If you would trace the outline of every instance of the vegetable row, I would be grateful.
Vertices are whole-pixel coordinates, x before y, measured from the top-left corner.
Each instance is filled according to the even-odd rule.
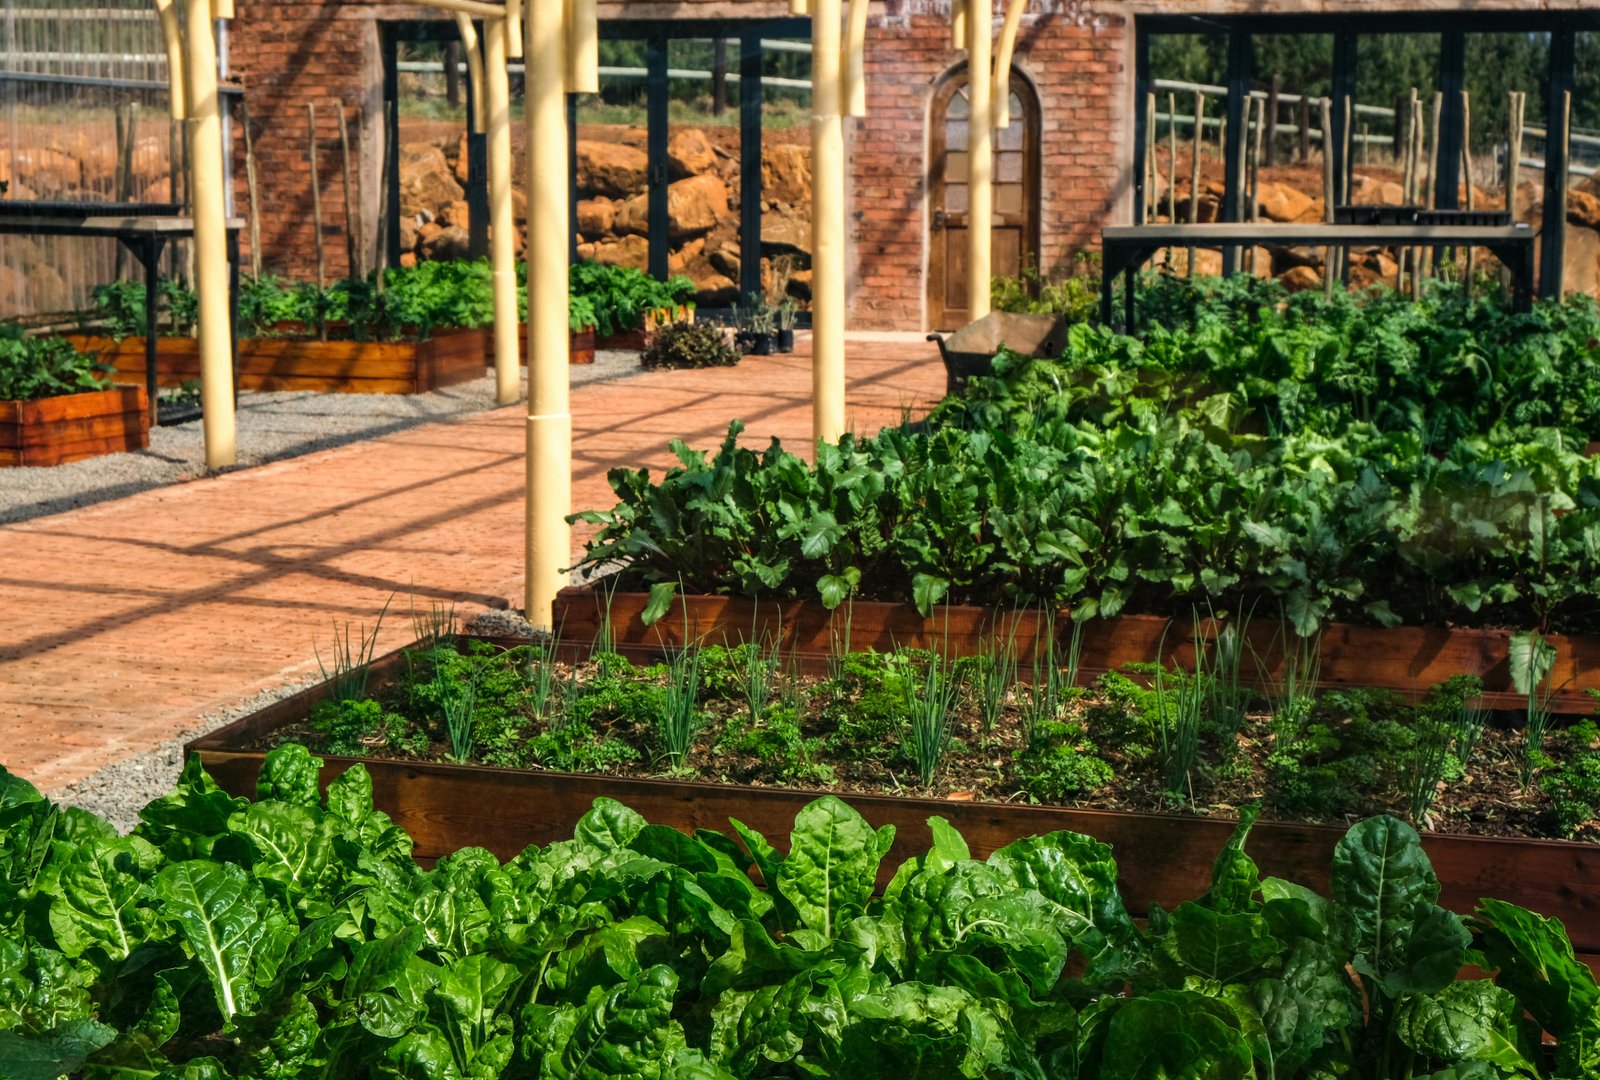
[[[1413,830],[1393,818],[1372,818],[1351,829],[1334,850],[1329,895],[1261,874],[1246,851],[1249,815],[1217,858],[1208,890],[1137,925],[1117,889],[1117,865],[1108,846],[1070,832],[1020,839],[979,861],[954,829],[935,817],[927,850],[891,871],[882,864],[895,832],[873,828],[843,802],[826,797],[802,809],[786,842],[741,827],[686,836],[603,799],[578,823],[573,838],[507,860],[468,848],[423,871],[411,860],[409,838],[372,806],[370,778],[353,768],[319,793],[319,762],[297,746],[268,757],[255,803],[227,796],[191,761],[175,790],[144,809],[140,827],[125,839],[88,813],[51,804],[21,779],[0,775],[0,1077],[181,1078],[803,1077],[1274,1078],[1351,1076],[1581,1078],[1600,1070],[1600,989],[1558,923],[1491,899],[1468,920],[1438,906],[1439,884]],[[1462,977],[1469,961],[1493,978]]]

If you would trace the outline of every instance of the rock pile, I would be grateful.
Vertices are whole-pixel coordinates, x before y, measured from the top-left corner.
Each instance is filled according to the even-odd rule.
[[[735,130],[729,129],[732,147],[720,145],[720,131],[685,127],[675,130],[668,140],[665,170],[669,273],[687,275],[696,285],[698,305],[727,307],[738,300],[742,258],[740,235],[740,167]],[[607,264],[646,268],[649,258],[650,165],[643,128],[584,126],[577,148],[577,248],[579,257]],[[403,262],[465,257],[468,247],[469,212],[465,200],[466,158],[464,138],[457,146],[411,142],[399,148]],[[787,291],[803,300],[809,296],[811,170],[809,145],[769,140],[762,150],[762,278],[770,289],[774,271],[787,274]],[[518,191],[515,204],[519,251],[525,239],[526,198]]]

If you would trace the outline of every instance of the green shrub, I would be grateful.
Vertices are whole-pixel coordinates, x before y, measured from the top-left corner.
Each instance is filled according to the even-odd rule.
[[[0,401],[23,401],[104,389],[111,385],[108,377],[114,369],[78,351],[64,339],[57,337],[28,335],[15,323],[0,323]]]
[[[1033,264],[1026,265],[1017,276],[996,275],[990,284],[993,310],[1018,313],[1054,315],[1072,323],[1089,321],[1097,317],[1099,303],[1100,277],[1093,264],[1099,261],[1081,258],[1068,276],[1056,278],[1045,277]]]
[[[1056,803],[1092,794],[1110,783],[1114,776],[1112,767],[1095,753],[1087,731],[1082,725],[1057,721],[1045,721],[1035,725],[1030,742],[1017,754],[1016,769],[1024,792],[1035,802]]]
[[[641,356],[641,366],[647,369],[679,369],[734,366],[740,361],[740,352],[728,341],[722,325],[706,322],[679,322],[670,324],[660,329],[649,346]]]

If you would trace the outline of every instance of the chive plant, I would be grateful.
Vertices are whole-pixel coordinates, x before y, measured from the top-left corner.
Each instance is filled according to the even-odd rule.
[[[537,718],[549,722],[553,711],[552,707],[560,696],[559,674],[556,668],[553,645],[549,652],[537,645],[528,646],[527,663],[523,670],[527,693],[527,699]]]
[[[1551,679],[1556,657],[1555,649],[1542,635],[1531,631],[1513,635],[1508,649],[1514,690],[1526,697],[1526,721],[1523,753],[1520,761],[1519,774],[1523,790],[1530,790],[1534,772],[1543,759],[1543,745],[1552,715],[1551,705],[1555,692]]]
[[[985,635],[980,642],[977,661],[975,665],[975,691],[981,723],[985,733],[992,733],[997,725],[1017,681],[1019,662],[1015,645],[1016,627],[1014,621],[1010,632],[1003,644],[998,634]]]
[[[929,661],[920,678],[909,685],[907,693],[907,708],[909,723],[907,734],[907,750],[915,765],[924,787],[932,783],[948,745],[962,690],[961,681],[942,657],[936,653]]]
[[[781,663],[776,647],[771,644],[769,635],[753,636],[751,640],[734,650],[733,678],[745,703],[751,725],[759,723],[767,706],[772,699],[777,685]]]
[[[1165,653],[1165,632],[1157,652],[1158,659],[1154,671],[1157,748],[1163,768],[1164,788],[1169,795],[1180,798],[1186,795],[1193,801],[1192,773],[1197,759],[1202,722],[1209,695],[1205,687],[1207,679],[1201,670],[1186,674],[1175,663],[1170,674],[1161,658]],[[1202,651],[1197,649],[1197,667],[1202,666]]]
[[[333,646],[332,669],[325,665],[319,651],[314,647],[314,652],[323,680],[330,683],[331,699],[336,702],[359,701],[366,699],[371,662],[374,658],[379,633],[389,605],[387,600],[369,635],[364,623],[352,642],[350,624],[345,622],[342,633],[336,622]]]
[[[659,726],[659,735],[663,751],[672,768],[683,768],[700,725],[699,698],[701,672],[699,648],[689,646],[675,652],[669,660],[669,674]]]
[[[475,665],[472,674],[463,682],[456,684],[441,672],[435,676],[442,682],[439,688],[440,701],[453,759],[459,763],[468,761],[473,755],[476,745],[476,704],[478,671]]]

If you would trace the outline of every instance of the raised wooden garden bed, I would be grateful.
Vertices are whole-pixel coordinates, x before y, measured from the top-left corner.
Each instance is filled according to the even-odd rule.
[[[149,409],[144,388],[130,386],[26,401],[0,401],[0,466],[48,466],[113,453],[143,449],[149,446]]]
[[[724,828],[733,816],[772,838],[786,836],[797,811],[818,793],[798,790],[366,759],[326,757],[324,783],[358,761],[372,773],[375,803],[413,836],[419,859],[433,860],[467,845],[482,846],[507,859],[532,843],[544,844],[569,837],[577,820],[599,796],[620,800],[653,821],[683,829]],[[1214,859],[1234,827],[1227,819],[851,794],[847,799],[874,825],[894,824],[898,831],[886,868],[928,847],[927,819],[935,814],[951,820],[980,858],[1018,837],[1064,829],[1111,842],[1119,863],[1121,889],[1135,915],[1155,904],[1168,908],[1205,891]],[[1481,897],[1501,898],[1563,920],[1579,952],[1600,955],[1600,846],[1569,842],[1429,834],[1422,840],[1442,884],[1441,904],[1469,913]],[[331,691],[325,683],[283,700],[189,744],[221,787],[236,795],[252,797],[265,751],[257,748],[279,728],[302,720]],[[1253,831],[1249,849],[1264,875],[1277,875],[1326,891],[1333,850],[1344,829],[1263,821]],[[401,672],[404,657],[397,651],[374,662],[370,685],[378,687]]]
[[[1025,676],[1036,649],[1048,640],[1050,629],[1037,611],[947,605],[926,618],[908,604],[859,601],[828,611],[818,600],[762,601],[715,595],[679,596],[669,613],[648,627],[641,620],[649,595],[581,587],[562,590],[555,603],[554,622],[566,642],[596,641],[606,620],[612,642],[655,654],[687,642],[735,643],[752,638],[775,642],[783,653],[804,660],[824,657],[847,640],[851,649],[925,648],[954,656],[973,655],[996,639],[1015,642]],[[1508,652],[1511,631],[1415,627],[1381,628],[1333,624],[1321,635],[1321,688],[1382,688],[1419,700],[1432,687],[1455,675],[1477,675],[1484,680],[1488,705],[1522,710],[1527,700],[1513,691]],[[1140,614],[1086,622],[1082,633],[1080,670],[1086,677],[1160,659],[1192,671],[1195,641],[1193,621]],[[1595,707],[1587,691],[1600,688],[1600,637],[1549,636],[1558,656],[1548,684],[1557,688],[1551,704],[1556,711],[1589,715]],[[1286,632],[1283,623],[1257,617],[1248,622],[1249,647],[1244,674],[1270,683],[1284,672]],[[1071,636],[1071,620],[1064,611],[1056,617],[1053,630],[1056,647],[1064,654]],[[1217,623],[1202,621],[1202,637],[1215,633]]]
[[[595,330],[591,328],[587,330],[571,332],[569,336],[569,363],[576,365],[592,364],[595,360],[596,344]],[[519,363],[526,367],[528,354],[526,323],[521,323],[518,330],[519,342]],[[492,332],[488,332],[487,351],[488,360],[491,365],[495,362],[497,355]]]
[[[295,337],[242,339],[239,343],[238,389],[258,391],[312,391],[330,393],[421,393],[483,377],[488,363],[485,331],[475,329],[442,330],[422,341],[383,342],[325,341]],[[96,354],[116,368],[119,379],[143,381],[145,374],[144,339],[71,335],[68,339],[81,351]],[[162,338],[158,344],[158,383],[164,387],[176,387],[201,376],[198,341],[188,338]]]

